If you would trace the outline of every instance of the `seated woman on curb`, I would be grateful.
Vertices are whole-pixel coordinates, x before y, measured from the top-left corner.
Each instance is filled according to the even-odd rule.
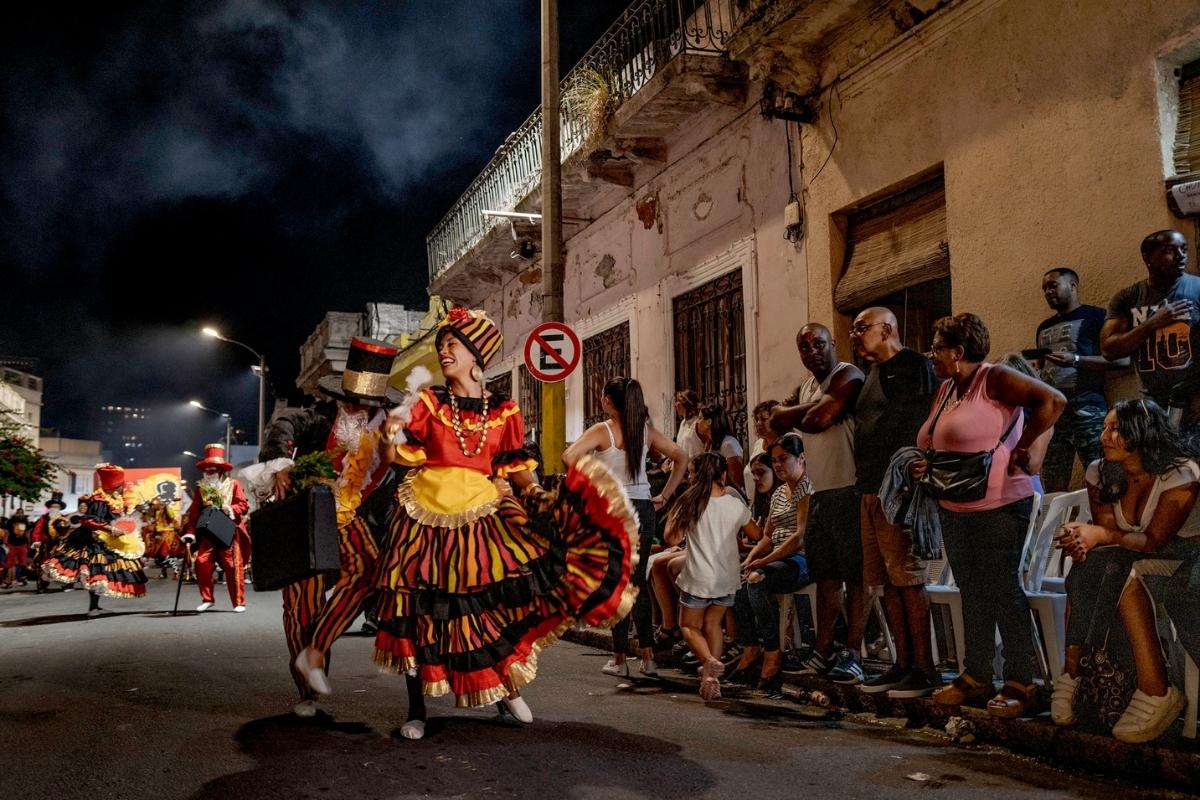
[[[1200,466],[1160,407],[1150,400],[1120,401],[1107,413],[1101,438],[1104,458],[1089,465],[1086,475],[1092,523],[1068,522],[1058,543],[1076,560],[1065,584],[1069,600],[1065,672],[1054,683],[1051,712],[1056,725],[1069,725],[1075,721],[1074,702],[1081,680],[1080,657],[1094,618],[1098,613],[1107,619],[1115,605],[1128,638],[1137,674],[1137,688],[1126,710],[1113,729],[1114,738],[1131,744],[1158,739],[1175,720],[1187,702],[1183,694],[1169,683],[1157,634],[1153,601],[1138,580],[1126,580],[1135,562],[1152,556],[1194,562],[1200,554],[1200,530],[1184,529],[1197,497]]]
[[[798,433],[788,433],[776,440],[770,451],[774,470],[783,482],[772,496],[769,515],[763,535],[742,562],[746,585],[743,602],[749,605],[749,615],[743,609],[738,619],[753,623],[753,627],[740,632],[744,642],[753,643],[744,650],[735,672],[749,671],[760,656],[762,660],[759,689],[773,693],[780,691],[782,683],[782,662],[777,595],[794,593],[810,582],[803,550],[803,541],[808,515],[809,500],[812,489],[806,473],[802,439]]]

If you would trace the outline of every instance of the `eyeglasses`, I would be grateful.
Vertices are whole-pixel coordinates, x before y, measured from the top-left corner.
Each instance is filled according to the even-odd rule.
[[[873,323],[855,323],[851,328],[851,333],[859,335],[865,334],[872,327],[885,324],[884,322],[875,322]]]

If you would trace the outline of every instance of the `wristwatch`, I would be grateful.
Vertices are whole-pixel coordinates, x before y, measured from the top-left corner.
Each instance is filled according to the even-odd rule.
[[[1073,357],[1073,367],[1078,368],[1080,364],[1080,356],[1076,353]]]

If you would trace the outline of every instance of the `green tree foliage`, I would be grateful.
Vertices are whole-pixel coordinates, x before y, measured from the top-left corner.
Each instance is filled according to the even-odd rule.
[[[40,497],[52,488],[59,468],[31,443],[21,425],[0,409],[0,497],[12,497],[28,503],[36,503]]]

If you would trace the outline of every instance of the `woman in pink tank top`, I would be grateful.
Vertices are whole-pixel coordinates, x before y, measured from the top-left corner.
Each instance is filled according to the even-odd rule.
[[[929,417],[920,430],[916,444],[921,449],[970,453],[993,451],[986,496],[971,502],[939,501],[942,533],[947,558],[962,597],[966,654],[962,656],[962,673],[951,683],[933,694],[934,701],[944,705],[956,705],[984,699],[993,693],[992,666],[997,626],[1003,643],[1004,686],[988,703],[988,713],[1003,717],[1024,717],[1034,709],[1038,689],[1032,682],[1035,663],[1031,617],[1019,576],[1021,550],[1033,507],[1032,475],[1038,471],[1044,448],[1034,448],[1037,439],[1050,430],[1067,402],[1062,394],[1049,386],[1005,366],[984,363],[990,348],[989,330],[977,315],[966,313],[940,319],[935,324],[931,357],[936,375],[946,380],[934,399]],[[921,477],[927,469],[926,461],[914,462],[913,477]]]

